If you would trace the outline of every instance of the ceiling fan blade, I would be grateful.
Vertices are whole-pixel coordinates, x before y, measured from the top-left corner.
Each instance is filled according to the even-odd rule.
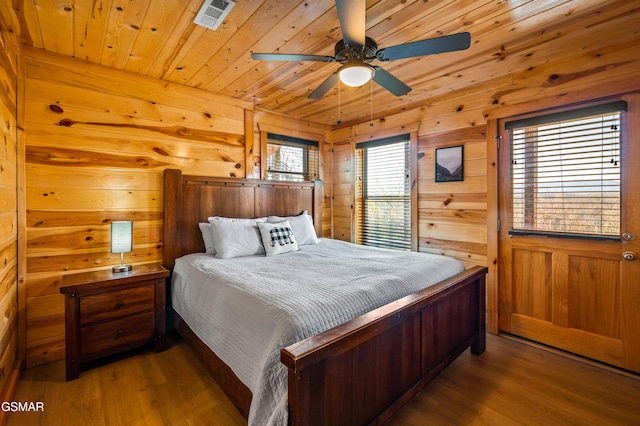
[[[372,79],[381,86],[396,96],[401,96],[406,94],[412,90],[411,88],[391,74],[382,68],[377,66],[373,66],[375,72]]]
[[[342,31],[343,39],[346,44],[351,47],[358,48],[365,46],[365,34],[366,18],[365,13],[366,7],[365,0],[336,0],[336,6]]]
[[[314,55],[298,54],[290,54],[268,53],[252,53],[251,55],[252,59],[256,60],[277,61],[307,61],[330,62],[335,62],[335,58],[331,56]]]
[[[456,34],[403,44],[378,50],[376,56],[378,60],[386,61],[414,57],[460,50],[464,50],[470,47],[471,39],[469,32],[465,32]]]
[[[310,99],[318,99],[325,95],[338,81],[339,76],[338,72],[335,72],[326,79],[307,97]]]

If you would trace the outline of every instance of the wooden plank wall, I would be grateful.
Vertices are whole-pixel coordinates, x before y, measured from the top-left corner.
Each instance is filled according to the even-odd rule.
[[[20,49],[18,27],[16,17],[8,3],[2,2],[0,7],[0,127],[3,137],[0,143],[0,310],[3,314],[0,323],[0,389],[5,389],[12,369],[16,360],[18,336],[17,306],[18,284],[18,169],[18,150],[17,135],[18,123],[17,95]],[[1,397],[10,396],[2,392]],[[0,415],[0,422],[4,416]]]
[[[332,199],[332,215],[333,238],[345,241],[355,241],[354,236],[352,234],[355,223],[355,185],[353,180],[355,177],[355,145],[351,143],[351,129],[349,128],[333,132],[332,165],[333,184],[330,190]]]
[[[419,251],[445,255],[461,259],[467,267],[475,265],[487,266],[487,204],[486,125],[480,125],[433,135],[423,134],[419,137],[418,156],[418,198]],[[464,165],[464,182],[435,182],[435,149],[458,145],[463,145]]]
[[[565,59],[547,62],[542,66],[500,77],[488,83],[464,88],[433,98],[428,105],[374,120],[374,127],[367,121],[359,124],[333,129],[333,202],[335,238],[350,240],[354,231],[353,208],[354,152],[349,140],[366,137],[370,139],[386,136],[396,128],[398,135],[404,126],[418,122],[418,201],[419,251],[447,254],[460,259],[467,265],[481,265],[490,267],[487,282],[488,300],[487,309],[490,317],[497,318],[497,268],[497,184],[498,180],[496,131],[494,119],[526,111],[532,112],[638,90],[640,75],[640,58],[635,45],[621,43],[609,46],[606,50],[586,53],[575,50]],[[464,182],[436,183],[434,179],[435,148],[464,144]],[[489,323],[491,331],[496,332],[495,321]]]
[[[246,160],[260,165],[259,150],[254,152],[254,116],[251,104],[151,78],[29,48],[23,48],[26,66],[25,114],[26,128],[26,177],[27,276],[26,295],[26,366],[31,367],[64,358],[64,307],[59,285],[64,274],[107,268],[119,262],[119,255],[109,253],[110,221],[115,220],[134,220],[134,251],[125,255],[125,259],[134,265],[162,261],[162,171],[166,168],[180,168],[187,174],[245,178]],[[273,118],[264,113],[257,117],[264,122]],[[291,128],[293,121],[276,118]],[[330,129],[315,125],[324,132]]]
[[[162,261],[162,171],[167,167],[182,168],[186,173],[245,177],[244,123],[245,109],[251,107],[199,91],[126,72],[117,72],[99,65],[25,48],[26,76],[25,96],[27,207],[26,366],[30,367],[64,358],[64,303],[58,287],[64,274],[107,268],[119,262],[119,255],[110,253],[110,222],[114,220],[133,220],[134,250],[124,256],[129,263],[138,264]]]

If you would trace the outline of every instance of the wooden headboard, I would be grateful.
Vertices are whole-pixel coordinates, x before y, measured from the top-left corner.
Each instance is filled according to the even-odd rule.
[[[322,223],[322,190],[321,181],[305,182],[300,183],[232,178],[221,178],[183,175],[179,169],[165,169],[163,176],[163,222],[163,265],[172,270],[176,258],[187,254],[205,251],[198,223],[207,221],[208,217],[213,216],[244,218],[262,217],[271,215],[284,216],[298,215],[305,210],[313,217],[316,234],[321,237]]]

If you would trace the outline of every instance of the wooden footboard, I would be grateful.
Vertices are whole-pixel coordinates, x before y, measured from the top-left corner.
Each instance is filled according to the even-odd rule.
[[[380,424],[386,420],[466,349],[471,346],[471,353],[480,354],[485,350],[485,276],[487,268],[475,267],[452,278],[363,315],[332,329],[281,350],[281,360],[289,369],[288,383],[290,420],[291,425]]]

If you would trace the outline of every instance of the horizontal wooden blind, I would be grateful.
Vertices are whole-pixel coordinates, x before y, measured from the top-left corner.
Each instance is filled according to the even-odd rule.
[[[357,242],[366,245],[406,250],[411,250],[411,209],[410,144],[408,135],[401,136],[357,145],[358,206],[359,212]]]
[[[620,171],[621,167],[620,138],[621,103],[607,105],[599,111],[592,108],[570,112],[571,116],[548,116],[537,121],[519,122],[505,126],[510,130],[512,151],[512,233],[523,231],[589,236],[617,236],[620,232]]]
[[[285,181],[307,181],[319,179],[319,159],[318,142],[269,133],[267,137],[267,161],[266,179]]]

